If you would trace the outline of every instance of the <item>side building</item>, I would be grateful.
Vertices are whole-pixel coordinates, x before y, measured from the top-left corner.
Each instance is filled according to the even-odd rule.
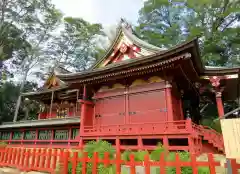
[[[222,135],[212,129],[200,125],[201,116],[199,106],[205,100],[211,100],[217,103],[219,117],[223,116],[224,112],[222,99],[227,100],[233,100],[238,96],[234,89],[238,87],[239,68],[207,68],[203,66],[199,53],[199,49],[197,39],[186,42],[167,50],[156,47],[139,39],[134,33],[129,25],[123,21],[119,26],[115,39],[104,56],[88,71],[73,73],[65,71],[59,71],[51,75],[45,84],[42,91],[32,93],[22,94],[22,97],[40,101],[44,107],[37,120],[11,123],[0,124],[1,140],[17,146],[52,147],[60,148],[75,147],[81,147],[89,141],[103,139],[121,149],[154,149],[159,142],[170,150],[184,150],[196,153],[208,152],[223,153],[224,148]]]

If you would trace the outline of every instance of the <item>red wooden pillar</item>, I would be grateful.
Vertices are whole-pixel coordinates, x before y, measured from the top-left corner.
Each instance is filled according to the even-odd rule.
[[[83,90],[83,99],[81,101],[81,108],[80,123],[80,131],[79,135],[82,136],[84,133],[84,125],[86,117],[87,112],[86,111],[87,106],[85,105],[87,105],[86,102],[87,93],[86,90],[86,85],[84,85]]]
[[[224,114],[224,110],[222,98],[222,92],[216,92],[216,101],[218,112],[219,117],[221,118]]]
[[[83,148],[83,141],[82,137],[80,137],[79,142],[79,146],[82,151]]]
[[[166,94],[166,98],[167,112],[167,121],[171,121],[169,122],[173,121],[173,111],[172,96],[171,91],[172,87],[170,83],[168,82],[166,82],[166,86],[165,90]]]
[[[121,148],[120,150],[121,146],[120,148],[120,141],[119,137],[116,137],[116,141],[115,139],[116,143],[115,141],[116,147],[116,152],[119,153],[120,153]]]
[[[35,137],[34,143],[36,146],[38,138],[39,134],[39,130],[37,129],[36,128]]]
[[[168,136],[164,136],[163,139],[163,144],[164,148],[169,149],[169,143]]]
[[[190,136],[189,135],[188,140],[189,152],[191,153],[195,153],[194,146],[194,139]]]
[[[210,78],[209,79],[214,89],[213,88],[213,92],[215,92],[216,97],[216,101],[218,112],[219,117],[221,118],[224,114],[224,110],[222,98],[222,94],[223,88],[220,88],[220,83],[221,77],[215,76],[214,76]]]
[[[72,133],[72,128],[70,126],[68,134],[68,145],[70,148],[71,143]]]
[[[143,150],[143,144],[142,137],[140,136],[138,136],[138,150]]]

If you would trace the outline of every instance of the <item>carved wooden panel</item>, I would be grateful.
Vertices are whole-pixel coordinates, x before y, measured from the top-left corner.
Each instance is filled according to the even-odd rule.
[[[11,133],[12,132],[1,132],[1,140],[6,140],[10,139]]]
[[[67,140],[69,135],[69,130],[65,129],[61,130],[62,129],[58,130],[55,130],[54,133],[54,140]]]
[[[39,132],[38,139],[41,140],[51,140],[51,136],[52,132],[51,130],[40,130]]]
[[[26,131],[24,135],[24,140],[34,140],[36,136],[36,131],[34,130],[30,131]]]
[[[15,140],[21,140],[23,135],[23,132],[21,131],[16,131],[12,133],[14,134],[13,135],[12,139]]]
[[[73,131],[72,132],[71,139],[75,139],[79,134],[79,129],[75,128],[71,130]]]

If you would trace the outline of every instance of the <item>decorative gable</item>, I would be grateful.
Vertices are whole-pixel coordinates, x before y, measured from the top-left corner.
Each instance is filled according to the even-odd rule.
[[[55,76],[57,75],[53,74],[51,75],[50,75],[44,84],[42,88],[45,89],[52,89],[57,88],[63,85],[65,83],[63,82],[57,77]]]
[[[126,21],[122,19],[118,28],[118,33],[117,31],[116,37],[109,49],[103,58],[98,61],[93,67],[93,69],[98,68],[104,67],[114,63],[118,63],[126,60],[133,59],[144,56],[147,56],[155,53],[161,51],[161,49],[152,45],[141,40],[135,35],[134,34],[131,27]]]
[[[100,66],[101,67],[103,67],[109,64],[119,62],[130,59],[133,59],[140,56],[141,48],[128,41],[123,37],[123,39],[118,43],[120,44],[116,45],[109,57],[106,58]]]

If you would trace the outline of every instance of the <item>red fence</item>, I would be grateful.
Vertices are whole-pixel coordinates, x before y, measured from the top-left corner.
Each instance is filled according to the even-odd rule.
[[[174,167],[176,171],[176,174],[181,174],[181,167],[191,167],[193,174],[198,174],[198,167],[208,167],[210,174],[216,174],[216,168],[214,167],[221,166],[219,162],[214,161],[214,158],[212,154],[208,154],[208,161],[196,161],[196,155],[191,155],[190,161],[182,161],[177,153],[175,157],[175,161],[165,161],[164,153],[159,157],[159,161],[151,161],[148,154],[144,157],[144,161],[142,162],[135,161],[134,155],[130,155],[130,161],[123,161],[121,158],[121,154],[117,153],[114,157],[110,159],[109,154],[105,153],[101,159],[97,153],[93,154],[92,158],[89,158],[87,153],[83,153],[82,155],[79,155],[79,152],[72,152],[60,150],[52,149],[34,149],[12,148],[0,148],[0,166],[5,167],[14,167],[19,169],[23,171],[39,171],[52,173],[56,173],[56,168],[60,167],[59,174],[69,174],[69,165],[71,162],[71,174],[77,174],[77,168],[80,167],[83,174],[87,173],[88,164],[91,163],[92,174],[98,174],[98,165],[103,164],[106,168],[110,166],[114,166],[115,173],[120,174],[123,165],[128,168],[130,174],[136,174],[136,166],[143,166],[143,170],[146,174],[150,174],[150,167],[159,167],[160,174],[167,174],[166,167]],[[232,174],[237,174],[240,168],[240,164],[238,164],[234,158],[231,161],[232,170]],[[60,165],[56,165],[60,162]]]

